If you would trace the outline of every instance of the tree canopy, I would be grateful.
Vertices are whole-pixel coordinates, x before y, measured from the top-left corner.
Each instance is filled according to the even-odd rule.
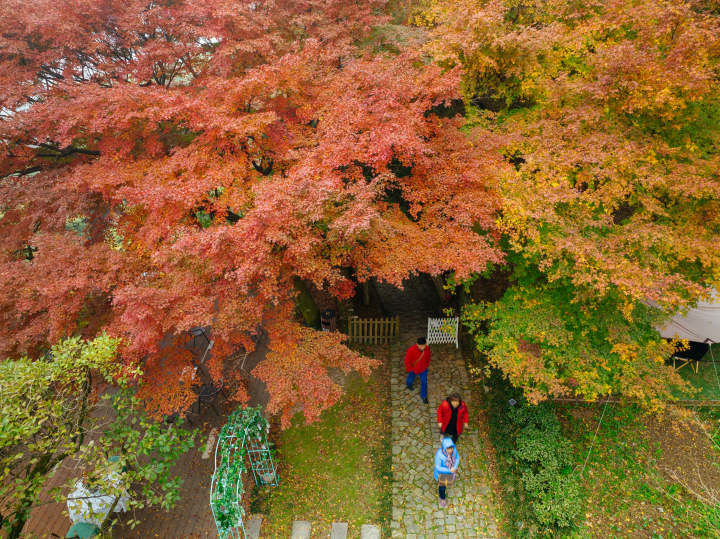
[[[479,337],[492,360],[537,399],[551,394],[576,393],[590,397],[612,392],[635,396],[664,396],[679,379],[662,364],[669,351],[652,329],[652,321],[686,307],[708,294],[718,281],[720,216],[720,16],[715,2],[649,0],[645,2],[618,0],[607,2],[469,0],[458,2],[431,1],[418,18],[433,29],[429,48],[446,67],[463,66],[463,95],[475,108],[474,122],[507,139],[502,152],[514,170],[500,181],[501,210],[498,222],[515,270],[512,287],[500,302],[486,310],[474,310],[468,317],[473,328],[482,320],[490,321],[489,341]],[[663,313],[652,313],[648,301],[659,305]]]
[[[0,229],[5,239],[0,255],[0,354],[33,354],[86,324],[122,339],[121,358],[126,367],[142,366],[141,399],[157,413],[169,413],[193,401],[190,358],[182,339],[189,327],[212,325],[215,346],[209,372],[227,377],[222,360],[240,344],[250,351],[259,326],[268,329],[270,353],[254,371],[270,389],[269,412],[280,412],[285,423],[300,403],[310,421],[341,393],[326,372],[329,366],[368,372],[374,362],[346,348],[339,337],[304,328],[294,317],[295,282],[306,281],[342,300],[352,296],[355,282],[375,277],[397,285],[414,271],[465,279],[508,262],[514,271],[511,288],[500,302],[469,311],[468,323],[490,332],[479,340],[493,362],[536,398],[568,392],[592,397],[605,391],[662,396],[679,381],[659,360],[668,350],[651,328],[654,321],[707,295],[720,276],[719,94],[720,27],[716,2],[704,0],[577,2],[566,0],[428,0],[415,7],[414,26],[394,26],[386,0],[221,1],[9,0],[0,7],[0,132]]]
[[[348,270],[363,281],[373,276],[397,283],[412,272],[439,273],[450,269],[465,277],[503,259],[493,237],[498,172],[506,167],[494,138],[478,133],[475,140],[458,130],[463,120],[447,112],[451,103],[460,99],[460,70],[438,67],[421,51],[422,32],[391,50],[375,50],[364,39],[370,30],[388,24],[384,0],[356,3],[343,0],[201,2],[194,0],[133,1],[98,0],[36,1],[29,3],[7,1],[0,8],[3,47],[0,51],[0,106],[2,110],[0,163],[3,247],[0,256],[1,353],[27,353],[75,331],[84,318],[122,340],[121,358],[128,365],[143,364],[144,384],[141,394],[154,409],[168,413],[191,403],[190,360],[180,338],[192,326],[212,325],[215,345],[209,371],[220,375],[223,359],[239,343],[252,350],[252,336],[262,324],[269,332],[271,354],[256,372],[270,387],[270,412],[283,412],[285,421],[299,399],[310,419],[338,397],[339,389],[326,374],[328,365],[367,372],[374,362],[347,349],[337,337],[305,330],[293,319],[294,278],[303,279],[341,299],[354,293]]]

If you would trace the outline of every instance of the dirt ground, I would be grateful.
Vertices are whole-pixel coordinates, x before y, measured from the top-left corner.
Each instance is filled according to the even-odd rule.
[[[720,487],[720,461],[718,457],[718,445],[709,437],[714,427],[709,421],[699,419],[694,411],[680,415],[674,410],[669,410],[666,414],[649,416],[645,422],[647,428],[646,435],[648,439],[658,443],[661,449],[656,465],[659,472],[668,481],[680,485],[696,498],[704,503],[720,501],[718,494]]]

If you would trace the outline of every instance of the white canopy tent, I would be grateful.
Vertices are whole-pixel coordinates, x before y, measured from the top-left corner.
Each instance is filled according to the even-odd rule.
[[[711,300],[699,302],[695,308],[691,309],[685,314],[678,313],[670,319],[663,325],[656,328],[662,337],[670,339],[675,338],[704,343],[720,343],[720,294],[714,290]]]

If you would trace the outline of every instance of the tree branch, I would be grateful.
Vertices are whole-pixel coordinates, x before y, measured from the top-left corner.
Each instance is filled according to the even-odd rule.
[[[12,176],[17,176],[19,177],[36,172],[40,172],[43,168],[39,166],[34,166],[28,168],[13,172],[2,178],[6,178]]]
[[[37,154],[38,157],[64,157],[75,154],[80,154],[97,156],[101,155],[100,151],[70,146],[61,149],[51,144],[41,143],[39,146],[55,153],[44,154],[46,153]]]

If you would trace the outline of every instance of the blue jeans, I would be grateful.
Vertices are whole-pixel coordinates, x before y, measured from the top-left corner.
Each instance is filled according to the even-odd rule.
[[[417,375],[413,371],[409,372],[407,377],[406,384],[409,389],[412,389],[413,384],[416,376],[420,377],[421,384],[420,391],[420,395],[423,400],[427,400],[427,369]]]

